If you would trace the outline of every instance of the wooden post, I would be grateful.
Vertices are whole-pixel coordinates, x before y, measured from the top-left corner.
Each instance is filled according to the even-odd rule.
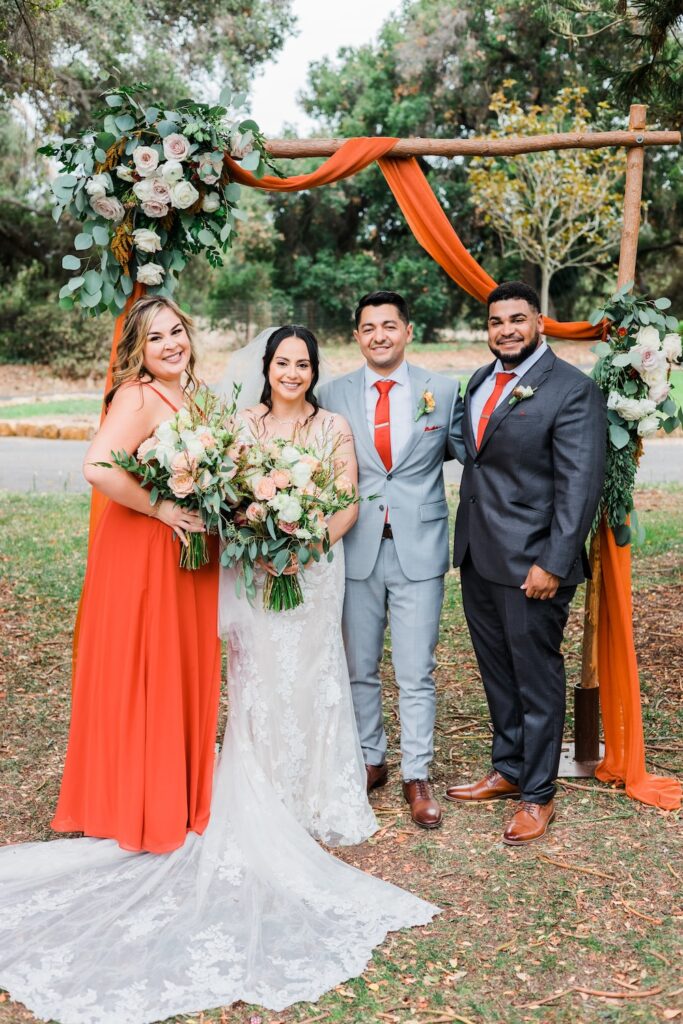
[[[577,761],[597,761],[599,757],[598,738],[596,726],[598,713],[597,630],[600,607],[601,565],[599,535],[595,535],[591,544],[590,555],[592,577],[586,589],[581,685],[576,689],[581,691],[592,690],[591,696],[577,692],[575,696],[575,757]],[[640,144],[628,149],[627,153],[622,232],[617,287],[634,281],[641,212],[641,205],[644,159],[644,147]],[[636,134],[636,143],[645,130],[647,106],[635,104],[630,107],[629,130]]]

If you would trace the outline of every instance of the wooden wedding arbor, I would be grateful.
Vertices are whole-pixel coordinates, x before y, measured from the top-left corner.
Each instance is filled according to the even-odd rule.
[[[627,149],[623,217],[617,288],[634,281],[640,220],[645,147],[680,144],[680,132],[646,130],[646,106],[631,105],[628,131],[564,133],[491,139],[485,137],[453,140],[412,138],[270,140],[267,145],[268,154],[279,159],[330,158],[311,174],[283,178],[272,176],[257,179],[226,154],[225,159],[230,178],[245,186],[274,191],[300,191],[346,178],[377,161],[418,242],[465,291],[483,302],[495,283],[463,246],[414,158],[428,156],[513,156],[549,150],[620,148]],[[681,805],[681,786],[676,780],[653,776],[646,773],[638,672],[633,639],[630,548],[618,548],[604,519],[591,544],[592,578],[586,593],[581,684],[576,689],[576,726],[574,750],[563,766],[562,774],[596,774],[600,779],[622,784],[629,796],[665,809],[675,809]],[[603,330],[586,322],[563,324],[546,318],[548,336],[588,340],[599,338]],[[600,762],[598,741],[599,701],[602,705],[606,753]],[[116,324],[112,349],[113,358],[125,311]],[[144,286],[136,285],[129,303],[144,291]]]

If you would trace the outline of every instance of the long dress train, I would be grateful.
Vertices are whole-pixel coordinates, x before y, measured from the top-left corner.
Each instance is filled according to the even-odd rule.
[[[364,970],[376,945],[392,930],[426,924],[439,909],[398,888],[349,866],[322,849],[306,829],[330,843],[357,842],[377,827],[363,790],[364,770],[352,713],[339,619],[344,570],[340,550],[332,564],[323,563],[303,573],[304,604],[291,612],[269,613],[233,596],[230,578],[223,580],[221,615],[229,625],[230,660],[229,679],[230,717],[215,780],[210,823],[202,837],[190,833],[183,847],[165,855],[127,853],[109,840],[80,839],[21,845],[0,850],[0,984],[37,1014],[68,1024],[143,1024],[243,1000],[277,1011],[300,1000],[315,1001],[327,990]]]

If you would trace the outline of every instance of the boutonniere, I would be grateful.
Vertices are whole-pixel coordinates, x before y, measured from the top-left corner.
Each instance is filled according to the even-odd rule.
[[[527,387],[521,385],[514,388],[508,403],[511,407],[521,401],[532,398],[537,388]]]
[[[436,403],[432,392],[426,390],[422,395],[419,402],[415,419],[416,423],[422,416],[431,414],[436,409]]]

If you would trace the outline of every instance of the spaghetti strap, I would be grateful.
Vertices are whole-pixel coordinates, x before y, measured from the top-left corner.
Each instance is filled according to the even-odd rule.
[[[140,385],[148,387],[153,391],[168,405],[175,411],[173,412],[178,412],[179,408],[174,405],[171,401],[149,382],[145,381],[139,381]]]

